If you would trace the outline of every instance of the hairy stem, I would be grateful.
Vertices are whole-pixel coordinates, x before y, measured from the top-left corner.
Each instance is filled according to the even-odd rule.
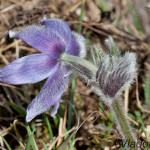
[[[126,141],[131,143],[130,144],[134,142],[136,144],[137,141],[134,135],[131,131],[131,128],[128,121],[126,117],[126,115],[123,110],[123,108],[120,103],[119,100],[114,100],[112,103],[112,105],[110,107],[113,112],[114,112],[116,118],[116,122],[118,126],[119,125],[120,132],[124,142]],[[98,69],[95,65],[88,61],[79,57],[74,56],[63,53],[60,58],[60,60],[66,62],[68,64],[69,62],[69,65],[74,66],[74,63],[76,68],[77,64],[79,66],[83,66],[79,68],[83,68],[85,69],[89,72],[94,72],[95,76]],[[97,89],[94,91],[100,96],[101,91],[100,90],[98,85],[96,84],[98,83],[90,83],[91,87],[93,87],[93,89]],[[132,148],[129,144],[128,146],[130,149],[131,150],[137,150],[137,148],[136,147]],[[124,145],[127,146],[128,143]]]
[[[86,60],[79,57],[78,57],[64,53],[63,53],[60,58],[61,61],[71,62],[69,63],[73,62],[71,63],[76,63],[82,66],[87,67],[87,69],[88,69],[94,72],[97,72],[98,68],[90,62]]]
[[[135,145],[137,141],[132,131],[131,132],[131,128],[128,121],[125,113],[123,109],[123,108],[118,100],[114,100],[112,103],[111,108],[112,110],[115,114],[116,120],[118,124],[116,125],[119,125],[119,128],[123,138],[124,143],[125,142],[127,141],[126,145],[124,146],[129,146],[127,147],[131,150],[139,150],[135,147],[130,147],[130,144],[128,143],[132,143],[135,142]]]

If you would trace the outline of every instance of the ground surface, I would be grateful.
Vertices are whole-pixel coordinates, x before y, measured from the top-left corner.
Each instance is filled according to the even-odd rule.
[[[138,76],[131,89],[127,89],[122,96],[123,101],[125,105],[125,110],[129,112],[129,119],[137,135],[139,140],[143,140],[150,141],[150,58],[150,10],[148,7],[148,0],[121,0],[107,0],[103,2],[102,0],[87,0],[83,1],[77,0],[0,0],[0,69],[17,58],[34,53],[39,52],[19,39],[10,39],[8,36],[8,30],[18,30],[28,25],[35,24],[39,24],[44,15],[48,18],[60,18],[66,21],[73,31],[80,32],[80,26],[82,35],[85,36],[90,43],[98,45],[106,50],[104,42],[107,37],[111,35],[114,39],[117,45],[122,51],[132,51],[137,53],[138,59]],[[99,149],[105,150],[114,149],[121,149],[115,145],[115,141],[120,138],[117,128],[113,122],[113,117],[108,108],[100,102],[98,97],[93,93],[91,89],[87,87],[81,79],[76,78],[76,85],[73,100],[74,101],[73,108],[71,129],[67,128],[68,121],[67,112],[68,103],[63,103],[55,119],[51,117],[47,111],[46,115],[41,115],[36,118],[29,124],[32,131],[34,130],[34,140],[35,149],[43,150],[47,148],[51,150],[52,144],[55,144],[55,150],[64,142],[68,143],[66,139],[68,134],[64,135],[65,131],[70,133],[79,124],[76,115],[80,117],[80,122],[81,126],[69,144],[68,149],[90,149],[94,150]],[[8,143],[11,149],[25,149],[29,142],[33,137],[29,136],[26,129],[28,126],[25,122],[25,111],[28,105],[40,90],[45,81],[36,84],[30,85],[13,86],[2,83],[0,83],[0,149],[4,150],[9,148]],[[72,92],[71,81],[62,98],[68,101],[70,101]],[[53,142],[49,135],[49,121],[53,132]],[[81,15],[83,10],[83,16]]]

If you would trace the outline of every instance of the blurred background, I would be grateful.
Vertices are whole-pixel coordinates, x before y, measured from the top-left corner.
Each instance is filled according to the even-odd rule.
[[[40,24],[41,19],[45,16],[48,18],[59,18],[65,20],[73,31],[81,33],[85,37],[90,52],[90,45],[99,45],[104,51],[108,51],[105,45],[105,41],[108,36],[112,36],[117,45],[122,52],[129,51],[137,53],[138,59],[137,58],[138,76],[131,88],[126,90],[122,96],[122,100],[124,104],[125,109],[129,114],[128,120],[129,119],[133,128],[134,128],[133,132],[136,132],[139,140],[150,142],[150,57],[150,0],[64,0],[0,0],[0,69],[19,57],[39,52],[19,39],[10,39],[8,35],[8,30],[19,30],[26,26],[34,24]],[[0,83],[0,149],[5,150],[22,150],[26,149],[45,150],[62,148],[66,147],[66,149],[98,150],[116,150],[121,149],[119,144],[114,143],[121,138],[120,137],[117,128],[114,124],[114,119],[113,115],[109,110],[92,91],[81,79],[77,77],[70,81],[70,83],[63,96],[63,99],[67,101],[61,104],[58,112],[55,118],[50,117],[50,113],[48,112],[37,117],[28,124],[25,122],[26,108],[31,101],[40,91],[45,81],[30,85],[24,85],[16,86],[8,85],[4,83]],[[75,128],[79,130],[74,135]]]

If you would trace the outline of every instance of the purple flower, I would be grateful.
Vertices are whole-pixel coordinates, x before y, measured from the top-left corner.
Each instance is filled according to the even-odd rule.
[[[16,37],[21,39],[42,53],[34,54],[20,58],[14,61],[0,70],[0,81],[15,85],[33,83],[43,80],[43,79],[48,78],[44,86],[38,95],[34,98],[29,106],[28,105],[26,120],[28,122],[32,120],[33,118],[49,109],[50,107],[55,106],[51,112],[51,116],[56,115],[57,111],[61,97],[68,83],[69,79],[70,69],[59,60],[62,53],[67,53],[75,56],[84,57],[86,53],[85,46],[85,39],[79,34],[71,31],[67,23],[59,19],[53,19],[47,20],[44,17],[41,22],[42,26],[34,25],[27,27],[22,30],[17,32],[11,31],[9,33],[10,38]]]
[[[113,99],[114,100],[117,99],[125,89],[129,87],[134,80],[136,76],[136,55],[133,53],[126,52],[123,56],[119,55],[118,54],[118,59],[117,57],[113,55],[110,58],[110,55],[105,55],[102,59],[101,64],[100,62],[99,68],[97,72],[96,78],[101,91],[100,93],[104,100],[108,100],[107,103],[111,103]]]

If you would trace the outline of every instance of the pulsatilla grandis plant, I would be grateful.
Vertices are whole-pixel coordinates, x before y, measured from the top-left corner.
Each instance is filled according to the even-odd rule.
[[[106,42],[108,48],[108,52],[104,52],[101,50],[99,50],[100,58],[97,65],[85,59],[84,58],[86,54],[86,45],[85,40],[83,36],[75,32],[71,32],[71,31],[67,23],[59,19],[49,19],[43,18],[41,22],[42,26],[35,25],[27,27],[20,31],[10,31],[8,35],[12,38],[16,37],[21,39],[42,53],[34,54],[20,58],[14,61],[0,70],[0,81],[16,85],[22,84],[33,83],[40,81],[46,78],[48,78],[44,86],[38,95],[34,98],[29,106],[28,105],[27,112],[26,121],[28,122],[32,120],[33,118],[49,109],[50,107],[55,106],[51,112],[52,116],[56,114],[58,109],[61,97],[68,83],[71,74],[75,73],[84,79],[85,82],[93,89],[96,94],[100,96],[102,101],[108,106],[113,113],[115,117],[115,122],[119,128],[119,132],[123,139],[124,140],[129,140],[135,142],[137,141],[135,134],[131,130],[130,124],[127,119],[127,114],[125,113],[123,105],[120,100],[121,95],[124,90],[130,86],[136,76],[136,56],[134,53],[126,52],[125,54],[121,54],[120,50],[118,48],[115,44],[112,38],[110,36]]]

